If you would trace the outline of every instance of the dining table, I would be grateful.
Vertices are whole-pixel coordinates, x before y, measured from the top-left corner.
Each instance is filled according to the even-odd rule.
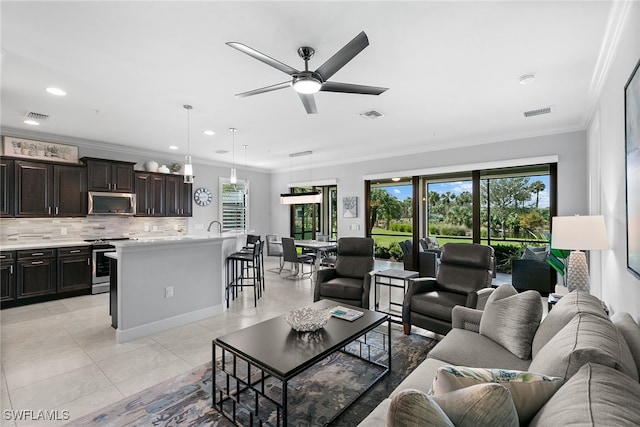
[[[333,241],[304,240],[294,240],[295,245],[300,248],[313,250],[315,256],[315,260],[314,273],[312,276],[312,280],[315,281],[316,275],[321,263],[322,257],[322,253],[325,252],[337,249],[337,242]]]

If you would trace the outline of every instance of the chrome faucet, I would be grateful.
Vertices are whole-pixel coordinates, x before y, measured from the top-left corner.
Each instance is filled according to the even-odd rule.
[[[207,229],[207,232],[210,232],[213,224],[216,223],[219,225],[219,234],[223,233],[222,232],[222,226],[221,222],[217,220],[212,220]]]

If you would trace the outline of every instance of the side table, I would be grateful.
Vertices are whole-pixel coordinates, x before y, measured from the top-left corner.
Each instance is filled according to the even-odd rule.
[[[378,271],[374,273],[374,293],[375,311],[381,312],[390,315],[392,321],[399,322],[398,317],[398,313],[391,313],[391,306],[398,306],[402,307],[402,301],[398,303],[392,300],[392,289],[398,288],[403,290],[403,297],[406,292],[407,280],[418,277],[419,273],[415,271],[395,269],[387,269],[389,270]],[[387,286],[389,289],[389,303],[387,311],[381,310],[379,307],[379,294],[378,289],[380,285]],[[392,282],[395,281],[402,281],[402,284]],[[386,279],[385,281],[381,281],[380,279]]]

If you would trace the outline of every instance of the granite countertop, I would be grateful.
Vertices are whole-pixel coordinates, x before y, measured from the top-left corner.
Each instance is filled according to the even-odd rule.
[[[4,243],[0,245],[0,250],[6,251],[17,250],[39,249],[46,248],[56,248],[76,246],[91,246],[91,243],[80,240],[71,240],[67,241],[54,241],[22,242],[12,242]]]

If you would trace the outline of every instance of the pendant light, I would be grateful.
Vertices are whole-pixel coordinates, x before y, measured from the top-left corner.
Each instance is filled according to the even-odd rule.
[[[193,107],[186,104],[182,106],[187,110],[188,127],[187,125],[188,130],[187,135],[187,155],[185,156],[184,173],[184,183],[193,183],[194,179],[192,159],[190,155],[190,111]]]
[[[233,155],[232,162],[233,160],[230,176],[230,183],[232,184],[236,184],[237,182],[237,174],[235,166],[235,133],[237,129],[232,127],[228,129],[232,132],[232,157]]]
[[[319,189],[310,191],[297,193],[282,193],[280,196],[280,204],[290,205],[299,204],[322,203],[322,193]],[[310,156],[310,165],[309,169],[310,179],[310,183],[312,186],[312,151],[306,151],[302,152],[289,154],[290,159],[294,157],[306,156]]]

